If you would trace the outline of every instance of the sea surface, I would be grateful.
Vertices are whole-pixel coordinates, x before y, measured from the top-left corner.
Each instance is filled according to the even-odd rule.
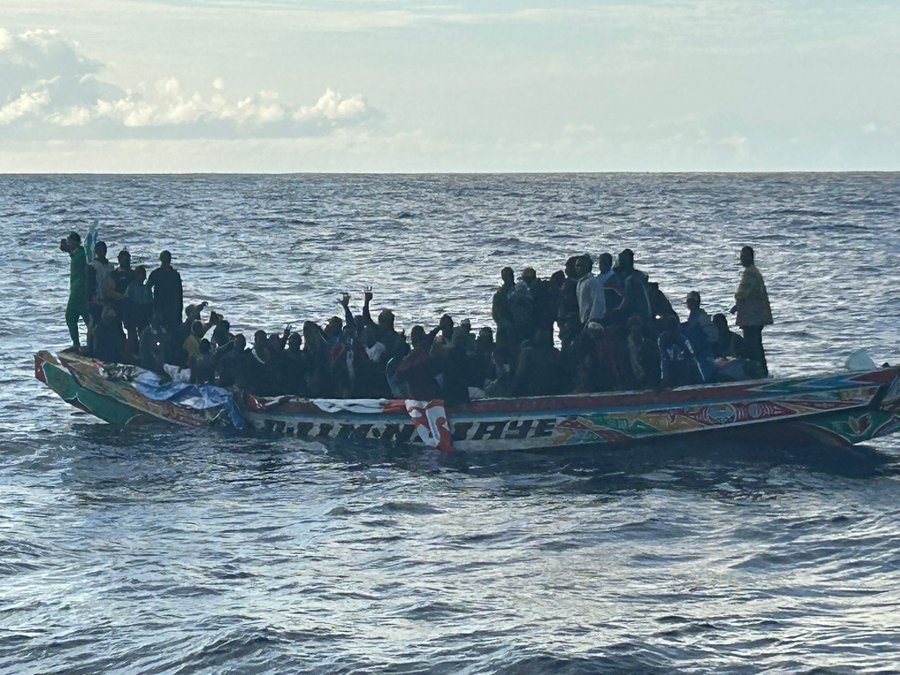
[[[534,267],[547,277],[571,254],[634,249],[637,262],[681,310],[686,292],[698,289],[709,312],[728,311],[740,275],[739,248],[753,244],[771,296],[776,324],[763,332],[771,371],[777,376],[841,368],[849,352],[864,347],[877,363],[900,361],[900,174],[312,175],[0,176],[0,226],[5,250],[0,281],[0,673],[591,672],[841,672],[900,670],[900,436],[853,448],[735,446],[703,440],[621,453],[439,455],[431,451],[321,445],[165,427],[114,429],[70,408],[33,378],[33,352],[65,347],[68,257],[57,249],[65,232],[97,222],[112,254],[127,246],[135,263],[154,266],[160,249],[171,249],[190,301],[207,300],[240,330],[271,329],[335,315],[342,290],[358,305],[364,286],[374,287],[374,308],[393,307],[402,326],[433,325],[444,311],[485,325],[501,266]]]

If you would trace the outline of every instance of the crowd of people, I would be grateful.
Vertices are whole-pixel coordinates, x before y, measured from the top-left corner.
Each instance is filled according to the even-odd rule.
[[[517,278],[511,267],[501,269],[501,284],[492,297],[492,317],[496,326],[474,330],[468,319],[457,322],[446,313],[432,330],[416,324],[407,334],[396,327],[393,310],[384,309],[372,318],[372,291],[365,290],[360,314],[353,314],[348,293],[338,300],[344,316],[333,316],[323,325],[306,320],[298,333],[290,326],[275,335],[257,329],[250,344],[220,313],[209,312],[205,320],[206,302],[184,307],[182,281],[168,250],[159,255],[159,266],[148,274],[145,266],[132,267],[128,250],[119,251],[116,267],[107,258],[107,244],[96,241],[89,257],[77,232],[71,232],[59,245],[70,257],[70,294],[65,316],[74,349],[107,362],[133,363],[162,374],[167,363],[189,370],[192,383],[231,387],[262,396],[289,394],[308,397],[441,399],[453,406],[477,397],[530,396],[665,387],[765,377],[768,371],[760,332],[773,321],[766,288],[749,245],[740,250],[743,272],[732,310],[743,335],[733,332],[724,313],[709,317],[696,290],[686,296],[687,317],[683,322],[657,283],[635,266],[633,252],[626,248],[616,257],[602,252],[595,261],[588,253],[567,259],[565,267],[542,280],[530,266]],[[80,345],[79,319],[87,325],[87,346]]]

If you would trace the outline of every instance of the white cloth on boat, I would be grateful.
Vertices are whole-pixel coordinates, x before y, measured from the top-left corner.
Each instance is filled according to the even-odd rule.
[[[322,411],[328,413],[337,413],[344,412],[368,414],[384,413],[384,404],[388,402],[388,399],[311,399],[310,402],[317,406]]]
[[[173,381],[189,383],[191,378],[191,370],[188,368],[181,368],[175,365],[169,364],[164,364],[163,367],[165,372],[171,377]]]

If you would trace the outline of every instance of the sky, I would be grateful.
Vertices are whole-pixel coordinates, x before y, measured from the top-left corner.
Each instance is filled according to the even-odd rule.
[[[539,3],[504,0],[87,0],[0,0],[0,172],[422,172],[789,171],[900,170],[900,0],[545,0]]]

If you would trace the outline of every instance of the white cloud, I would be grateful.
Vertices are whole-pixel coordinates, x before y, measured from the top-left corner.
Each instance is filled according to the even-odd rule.
[[[345,97],[329,88],[313,105],[298,105],[281,100],[277,92],[265,91],[242,97],[227,97],[223,78],[214,78],[209,92],[187,91],[175,76],[129,90],[99,80],[96,75],[103,66],[79,52],[77,45],[56,31],[28,31],[16,34],[0,30],[0,136],[53,138],[213,138],[284,137],[318,136],[342,128],[372,122],[380,117],[360,95]]]
[[[19,97],[0,108],[0,125],[4,124],[8,124],[24,117],[35,114],[42,110],[49,102],[49,95],[45,92],[23,92]]]

